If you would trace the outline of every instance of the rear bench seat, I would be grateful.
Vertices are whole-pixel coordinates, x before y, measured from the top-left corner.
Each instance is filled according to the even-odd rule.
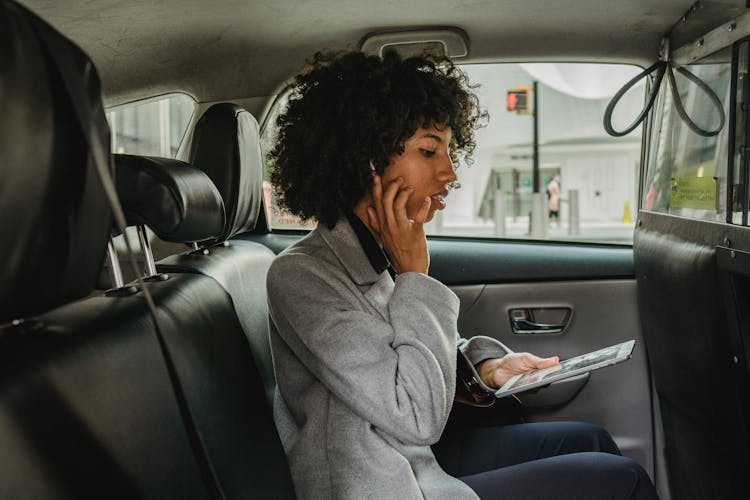
[[[103,258],[112,218],[86,144],[64,87],[34,29],[47,30],[81,65],[71,69],[79,76],[93,111],[93,126],[103,145],[109,144],[96,73],[86,55],[17,4],[0,0],[0,53],[11,55],[0,62],[3,75],[10,75],[1,100],[19,128],[17,135],[0,137],[0,152],[7,160],[3,172],[5,186],[0,197],[0,229],[11,238],[2,250],[3,264],[9,268],[0,278],[3,300],[0,309],[0,498],[294,498],[292,483],[248,343],[228,294],[214,279],[196,274],[174,274],[169,280],[146,283],[156,303],[156,328],[141,293],[90,297]],[[184,199],[211,191],[210,184],[191,182]],[[184,212],[180,223],[190,230],[192,212]],[[219,234],[219,227],[201,236],[209,239]],[[208,231],[210,223],[197,228]]]
[[[259,218],[263,216],[263,166],[258,125],[254,117],[247,111],[231,103],[220,103],[210,107],[197,123],[192,140],[190,164],[206,173],[214,183],[223,199],[226,213],[224,226],[216,238],[202,242],[200,252],[187,252],[162,259],[157,266],[162,272],[196,272],[210,276],[219,282],[232,298],[240,322],[246,334],[263,381],[267,401],[272,405],[276,387],[270,347],[267,301],[265,277],[275,255],[270,249],[259,243],[234,238],[234,236],[254,229]]]
[[[223,487],[231,498],[256,497],[264,491],[278,499],[291,491],[291,483],[284,454],[271,416],[270,405],[266,404],[262,379],[255,367],[246,332],[238,320],[233,299],[219,280],[193,272],[169,272],[147,281],[161,317],[159,323],[175,325],[172,331],[162,330],[169,347],[190,408],[202,435],[207,454]],[[116,154],[117,187],[129,225],[146,224],[161,240],[179,243],[214,240],[225,228],[223,205],[218,191],[205,173],[179,160]],[[246,280],[239,316],[252,317],[263,315],[264,322],[247,332],[249,336],[268,337],[265,293],[256,297],[249,292],[258,280],[264,285],[266,268],[258,268],[244,258],[241,250],[222,246],[189,252],[183,258],[216,267],[223,264]],[[249,250],[250,260],[258,255]]]

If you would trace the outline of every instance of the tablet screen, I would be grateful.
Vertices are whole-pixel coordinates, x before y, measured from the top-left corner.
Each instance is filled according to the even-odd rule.
[[[623,343],[608,347],[589,353],[565,360],[555,366],[539,370],[535,370],[518,375],[512,378],[500,389],[494,394],[499,397],[545,385],[555,381],[571,377],[626,360],[631,356],[635,341],[631,340]]]

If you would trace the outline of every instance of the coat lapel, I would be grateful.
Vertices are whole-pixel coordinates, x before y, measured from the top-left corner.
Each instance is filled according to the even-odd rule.
[[[348,221],[344,218],[339,220],[333,229],[329,229],[324,225],[319,225],[316,230],[324,241],[329,247],[353,281],[362,290],[365,298],[376,311],[387,321],[389,320],[388,305],[394,286],[393,281],[387,272],[376,273],[366,255],[354,231]]]

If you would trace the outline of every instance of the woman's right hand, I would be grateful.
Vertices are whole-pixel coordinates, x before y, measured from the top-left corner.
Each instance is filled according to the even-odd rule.
[[[429,197],[424,200],[417,214],[410,218],[406,210],[407,201],[413,194],[414,190],[413,186],[404,186],[403,178],[399,177],[388,184],[384,190],[381,177],[373,174],[373,182],[372,195],[373,205],[367,209],[370,226],[376,233],[393,266],[398,273],[415,272],[427,274],[429,266],[429,257],[423,225],[426,221],[431,202]]]

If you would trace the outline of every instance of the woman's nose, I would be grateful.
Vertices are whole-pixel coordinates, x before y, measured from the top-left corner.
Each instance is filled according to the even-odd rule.
[[[438,172],[438,177],[441,182],[446,184],[454,182],[457,178],[453,164],[449,156],[446,161],[442,162],[440,168]]]

